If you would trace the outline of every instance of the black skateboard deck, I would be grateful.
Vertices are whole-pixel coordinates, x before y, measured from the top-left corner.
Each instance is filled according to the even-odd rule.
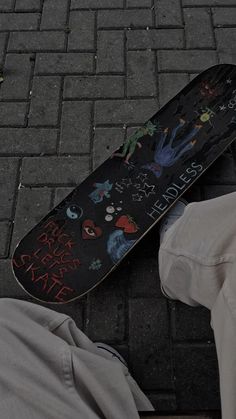
[[[20,242],[15,250],[12,263],[14,273],[17,280],[27,293],[41,301],[60,303],[65,303],[82,296],[96,286],[112,271],[143,236],[152,228],[180,197],[223,152],[236,137],[236,66],[224,64],[212,67],[200,74],[146,123],[125,141],[123,145],[107,160],[92,173],[30,231]]]

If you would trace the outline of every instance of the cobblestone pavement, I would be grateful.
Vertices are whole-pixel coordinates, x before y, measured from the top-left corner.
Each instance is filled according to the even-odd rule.
[[[236,0],[0,0],[0,59],[4,80],[0,88],[0,178],[1,192],[0,215],[0,296],[28,298],[14,280],[10,266],[11,253],[20,238],[115,149],[133,129],[141,124],[200,71],[217,63],[236,63]],[[154,228],[114,273],[99,287],[82,300],[55,309],[67,312],[92,339],[107,342],[117,347],[129,361],[132,373],[157,408],[164,410],[189,409],[219,409],[219,396],[216,355],[212,331],[209,325],[209,313],[203,308],[190,308],[180,303],[167,302],[161,295],[158,283],[157,253],[158,249],[158,231]],[[232,149],[225,153],[186,195],[189,200],[204,200],[236,190],[236,175]]]

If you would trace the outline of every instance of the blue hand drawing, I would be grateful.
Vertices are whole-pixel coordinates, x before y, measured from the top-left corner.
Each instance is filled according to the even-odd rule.
[[[193,140],[195,136],[202,126],[196,124],[187,135],[183,136],[178,145],[173,146],[173,142],[179,130],[184,126],[185,122],[183,119],[180,119],[178,125],[172,130],[169,142],[165,144],[169,132],[168,128],[161,132],[160,139],[156,143],[154,155],[154,161],[148,163],[142,167],[151,171],[155,174],[156,177],[160,177],[162,173],[164,167],[169,167],[175,164],[183,154],[194,147],[196,140]]]

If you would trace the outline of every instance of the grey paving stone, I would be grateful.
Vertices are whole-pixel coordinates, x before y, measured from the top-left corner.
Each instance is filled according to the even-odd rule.
[[[182,20],[181,5],[179,0],[168,0],[168,2],[165,0],[154,0],[155,10],[156,19],[156,23],[159,27],[164,26],[168,26],[181,27],[183,24]]]
[[[0,99],[27,99],[28,97],[32,63],[30,61],[30,54],[7,54],[4,67],[4,81],[1,85],[0,90]]]
[[[94,32],[95,18],[94,12],[88,11],[72,11],[70,14],[69,27],[71,30],[68,37],[68,51],[75,50],[94,50],[95,46]]]
[[[25,126],[27,107],[27,103],[15,102],[0,102],[0,116],[1,114],[0,122],[0,126]]]
[[[118,269],[106,278],[103,283],[93,290],[89,295],[88,315],[86,321],[87,326],[86,333],[93,341],[108,342],[122,342],[125,338],[125,283],[128,275],[123,267]]]
[[[57,125],[58,121],[58,115],[60,95],[61,83],[61,78],[56,76],[53,77],[49,76],[35,76],[33,80],[31,101],[30,105],[29,120],[29,126],[53,126]]]
[[[193,74],[189,74],[190,80],[191,81],[196,77],[198,77],[196,76],[200,73],[191,73]]]
[[[120,98],[124,97],[124,77],[120,76],[100,76],[71,76],[65,77],[64,88],[64,92],[63,94],[64,98],[95,98]]]
[[[202,71],[207,68],[216,64],[217,64],[217,59],[215,51],[207,50],[208,51],[200,50],[187,50],[177,51],[171,50],[173,51],[158,51],[158,66],[159,70],[164,71],[168,70],[171,71],[184,71],[197,72]]]
[[[225,8],[221,7],[216,7],[218,8],[212,8],[212,13],[214,25],[217,27],[226,26],[235,26],[236,24],[236,8],[230,7]]]
[[[0,219],[9,219],[12,217],[12,213],[14,201],[14,196],[17,185],[17,179],[19,164],[19,159],[12,157],[0,157],[0,174],[1,196],[0,215]]]
[[[207,342],[209,341],[214,342],[214,338],[213,331],[210,325],[211,318],[210,315],[210,311],[203,307],[190,307],[184,304],[180,303],[171,303],[172,332],[172,336],[174,340],[179,342],[184,341],[203,341]]]
[[[236,40],[236,28],[216,28],[215,31],[216,40],[217,44],[217,48],[220,60],[220,63],[236,64],[236,52],[234,47]]]
[[[135,100],[110,100],[100,101],[98,100],[95,104],[95,120],[96,124],[136,124],[142,123],[149,119],[157,110],[157,104],[155,99],[142,99],[138,100],[134,99]]]
[[[56,188],[55,190],[55,194],[54,198],[53,205],[54,206],[58,205],[66,196],[70,194],[74,188]]]
[[[191,49],[198,48],[214,48],[215,46],[213,31],[211,24],[211,17],[210,10],[205,8],[185,8],[184,11],[185,30],[186,42],[186,47]]]
[[[124,72],[124,35],[123,31],[99,31],[97,41],[97,73],[105,73]]]
[[[92,103],[87,101],[83,102],[80,101],[76,102],[64,102],[62,107],[61,128],[61,132],[60,153],[89,153],[90,149],[91,125],[91,121]]]
[[[13,0],[0,0],[0,11],[9,11],[13,9]]]
[[[56,154],[57,138],[57,130],[53,129],[37,128],[0,128],[0,154],[19,155],[44,154]]]
[[[11,259],[2,259],[4,260],[0,260],[0,298],[6,297],[13,298],[20,298],[25,297],[28,295],[26,293],[16,280],[15,278],[12,270]]]
[[[127,71],[126,75],[127,97],[129,98],[141,96],[145,97],[149,96],[152,97],[156,96],[157,90],[157,84],[155,68],[156,66],[156,58],[153,51],[131,51],[127,52]]]
[[[163,106],[165,104],[177,94],[185,87],[189,80],[188,79],[188,75],[185,73],[179,74],[181,73],[161,73],[158,77],[158,82],[159,96],[160,106]]]
[[[35,74],[65,74],[76,73],[80,74],[87,73],[93,73],[93,53],[68,53],[38,53],[36,57],[35,70]]]
[[[40,15],[36,13],[2,13],[0,16],[0,26],[1,30],[13,31],[18,30],[18,31],[23,30],[33,30],[38,28],[38,23]]]
[[[66,35],[64,32],[56,31],[27,31],[25,32],[11,32],[9,38],[8,51],[11,52],[17,51],[32,52],[53,50],[54,51],[63,51],[65,47],[65,43]]]
[[[95,8],[93,9],[113,8],[117,9],[118,8],[123,8],[123,0],[71,0],[71,9],[90,9]]]
[[[130,297],[163,297],[160,288],[160,282],[158,268],[158,253],[157,256],[153,258],[149,258],[145,257],[141,258],[133,258],[130,270],[129,282],[130,286]]]
[[[185,6],[230,6],[230,5],[234,6],[235,4],[235,0],[182,0],[182,5]]]
[[[95,169],[107,159],[111,156],[114,151],[119,148],[121,144],[123,144],[124,140],[125,130],[122,128],[116,128],[113,127],[109,128],[96,128],[95,131],[93,145],[93,169]]]
[[[220,409],[219,383],[218,376],[218,368],[216,352],[214,347],[209,345],[202,346],[192,345],[179,345],[174,347],[175,368],[175,381],[178,404],[178,408],[182,410],[190,409],[194,410],[215,409]]]
[[[40,157],[24,158],[22,166],[22,176],[21,180],[24,185],[39,185],[46,184],[63,185],[78,185],[89,173],[89,161],[88,157],[84,156],[79,156],[77,157]]]
[[[167,412],[173,411],[173,412],[177,410],[177,404],[176,395],[167,393],[168,394],[158,393],[160,394],[146,392],[146,394],[148,398],[151,402],[153,406],[156,411],[169,411]],[[175,417],[171,418],[174,419],[179,419],[181,418]],[[188,419],[186,416],[184,419]],[[198,419],[195,416],[194,419]],[[161,419],[161,415],[159,418]],[[151,418],[152,417],[148,418],[151,419]]]
[[[148,26],[148,27],[152,26],[152,14],[151,10],[145,9],[142,10],[137,9],[133,10],[106,10],[98,12],[98,28],[116,28],[120,27],[124,28],[133,27],[144,27]]]
[[[129,336],[130,358],[130,366],[133,372],[134,377],[142,388],[149,391],[161,389],[172,389],[173,385],[171,367],[171,351],[169,335],[169,328],[166,301],[156,298],[150,298],[146,299],[137,298],[129,301]]]
[[[67,12],[69,4],[68,0],[44,0],[43,5],[41,21],[40,28],[41,30],[50,29],[64,29],[66,24],[67,18]]]
[[[0,235],[1,239],[0,244],[0,258],[4,258],[7,257],[9,241],[10,229],[10,223],[7,221],[0,221]]]
[[[152,0],[127,0],[126,3],[126,8],[146,8],[144,7],[150,8],[152,5]]]
[[[216,198],[223,195],[231,193],[236,192],[236,185],[209,185],[211,186],[206,185],[204,186],[203,187],[203,195],[205,200],[210,199]]]
[[[6,46],[7,38],[7,33],[0,33],[0,65],[2,68],[4,58],[4,54]]]
[[[132,135],[138,130],[139,126],[129,126],[131,127],[127,127],[126,130],[126,138],[128,138]]]
[[[152,29],[148,30],[134,30],[128,31],[126,35],[127,37],[127,45],[128,49],[164,49],[175,48],[173,49],[183,48],[184,44],[183,29]]]
[[[20,188],[18,194],[17,205],[16,209],[14,226],[12,239],[11,244],[11,254],[13,253],[16,246],[23,237],[28,232],[49,212],[51,204],[51,196],[52,192],[50,188]]]
[[[127,97],[137,96],[155,96],[157,83],[156,84],[155,65],[155,57],[153,51],[129,51],[127,54]]]
[[[18,11],[40,11],[41,9],[41,0],[16,0],[15,6],[15,10]]]

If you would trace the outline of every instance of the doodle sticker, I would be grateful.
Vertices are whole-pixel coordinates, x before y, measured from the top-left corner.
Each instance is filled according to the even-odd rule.
[[[144,183],[145,183],[146,178],[147,180],[147,174],[145,173],[140,173],[137,177],[136,175],[136,180],[140,182],[136,183],[133,183],[133,187],[138,190],[140,190],[140,188],[142,188]]]
[[[111,214],[115,212],[115,208],[111,205],[112,206],[108,206],[106,209],[107,213]]]
[[[235,90],[232,92],[234,96],[231,98],[228,104],[228,108],[230,109],[234,109],[235,111],[236,103],[236,97],[235,93],[236,95],[236,90]]]
[[[120,185],[124,185],[122,186],[128,188],[131,186],[132,186],[132,179],[130,178],[124,178],[122,179],[121,179],[120,183],[122,184]]]
[[[131,216],[127,215],[121,215],[116,222],[116,227],[118,227],[124,230],[125,233],[134,233],[138,231],[138,227],[134,220],[133,220]]]
[[[143,184],[145,182],[147,178],[147,174],[145,173],[140,173],[137,177],[137,179],[141,181]]]
[[[209,82],[207,81],[202,81],[200,87],[200,92],[202,96],[212,98],[210,97],[215,97],[219,95],[218,89],[215,87],[211,86]]]
[[[115,230],[114,232],[110,234],[107,244],[107,251],[113,263],[117,263],[126,253],[132,246],[135,242],[137,240],[127,240],[122,230]]]
[[[224,104],[220,106],[219,107],[220,112],[221,111],[225,111],[227,108]]]
[[[154,161],[148,163],[142,167],[151,171],[158,178],[162,175],[163,167],[170,167],[176,163],[180,158],[184,154],[189,150],[193,148],[197,141],[194,137],[198,132],[202,126],[201,124],[195,124],[190,131],[186,134],[182,136],[177,145],[174,146],[173,143],[175,139],[177,134],[184,126],[186,121],[184,119],[180,118],[178,123],[175,128],[172,129],[168,143],[166,145],[166,140],[168,137],[169,132],[169,128],[165,128],[163,132],[161,130],[160,139],[156,140],[156,144],[154,154]]]
[[[125,162],[123,162],[126,168],[126,170],[127,168],[129,172],[132,172],[134,170],[135,166],[136,165],[129,160],[128,164]]]
[[[73,220],[81,218],[82,214],[83,216],[83,212],[82,208],[76,205],[72,205],[66,209],[66,214],[68,217],[69,218]]]
[[[98,270],[102,267],[102,263],[100,259],[96,259],[94,258],[91,262],[89,268],[89,270]]]
[[[95,183],[94,186],[96,189],[92,192],[89,195],[89,196],[95,204],[99,203],[103,201],[104,197],[109,198],[110,196],[110,192],[113,186],[113,184],[108,180],[107,180],[103,183]]]
[[[131,157],[134,153],[137,147],[140,149],[142,148],[142,145],[138,140],[147,135],[153,136],[153,135],[158,128],[158,122],[156,125],[151,122],[152,121],[148,121],[144,126],[140,128],[132,135],[126,140],[120,153],[114,153],[112,157],[118,157],[125,158],[125,163],[129,164],[129,161]]]
[[[220,105],[219,108],[220,111],[225,111],[227,109],[234,109],[232,110],[236,111],[236,89],[234,90],[233,90],[231,99],[228,101],[227,106],[224,104]]]
[[[127,177],[122,179],[118,182],[118,180],[115,184],[115,188],[119,193],[123,193],[123,192],[125,188],[128,189],[130,187],[134,186],[132,182],[132,179]]]
[[[143,198],[143,195],[141,195],[137,193],[136,194],[132,194],[132,200],[136,202],[141,202]]]
[[[114,206],[114,203],[113,203],[106,208],[106,213],[105,220],[109,222],[113,220],[115,214],[116,215],[118,214],[116,213],[122,210],[122,207],[119,206],[117,207]],[[119,202],[122,203],[122,201]]]
[[[215,112],[208,107],[203,108],[205,109],[201,108],[201,112],[195,111],[194,111],[199,117],[200,121],[204,123],[209,122],[212,127],[211,119],[215,114]]]
[[[102,229],[99,227],[95,225],[94,221],[88,219],[84,221],[82,225],[82,238],[85,239],[95,239],[99,238],[102,234]]]
[[[113,220],[113,216],[111,214],[107,214],[105,217],[105,219],[108,223],[109,222]]]
[[[122,194],[124,191],[124,187],[118,182],[116,182],[115,185],[115,190],[120,193]]]
[[[143,192],[145,195],[145,197],[149,197],[150,194],[155,194],[155,185],[149,185],[146,183],[144,183],[142,187],[139,190],[139,192]]]
[[[131,186],[138,191],[144,193],[147,198],[150,194],[155,194],[155,190],[156,186],[154,185],[150,185],[146,182],[145,181],[147,177],[147,173],[141,173],[135,178],[134,182],[132,178],[127,178],[123,179],[115,184],[115,188],[119,193],[123,193],[125,189],[127,189]],[[136,193],[135,195],[133,192],[132,196],[132,200],[135,201],[141,201],[143,197],[140,193]],[[135,182],[140,181],[139,184]]]

